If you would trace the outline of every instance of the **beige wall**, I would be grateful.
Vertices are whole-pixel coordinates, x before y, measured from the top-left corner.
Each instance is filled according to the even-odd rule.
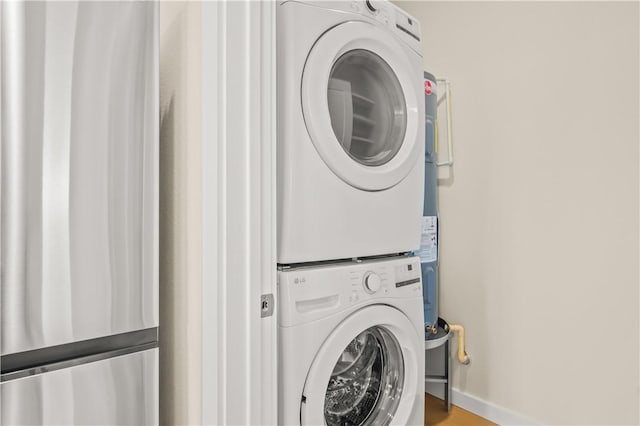
[[[196,2],[164,2],[160,3],[160,102],[161,106],[160,163],[160,405],[161,424],[199,424],[201,416],[201,204],[200,192],[201,108],[201,68],[200,39],[201,5]]]
[[[471,366],[455,366],[455,388],[547,424],[639,424],[639,379],[638,168],[639,140],[639,3],[583,2],[403,2],[399,5],[419,19],[423,28],[425,69],[452,80],[456,162],[453,182],[439,187],[441,223],[441,316],[466,325]]]

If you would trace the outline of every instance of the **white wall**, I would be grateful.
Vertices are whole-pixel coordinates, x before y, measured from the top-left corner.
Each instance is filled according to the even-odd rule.
[[[203,424],[242,425],[276,424],[277,371],[276,346],[277,316],[261,317],[261,295],[276,293],[275,206],[275,2],[238,1],[233,2],[206,2],[202,4],[202,69],[203,125],[202,129],[203,287],[203,319],[202,420]]]
[[[199,424],[201,420],[201,320],[201,260],[201,152],[201,5],[197,2],[161,2],[160,3],[160,101],[161,107],[160,162],[160,424]]]
[[[275,2],[166,2],[160,2],[161,175],[160,306],[160,390],[161,424],[276,424],[276,316],[261,318],[261,294],[275,293],[275,31]]]
[[[441,315],[450,321],[465,324],[472,365],[454,367],[454,384],[459,390],[547,424],[639,424],[639,232],[638,187],[639,123],[639,2],[403,2],[398,4],[420,20],[423,30],[426,70],[452,79],[456,161],[453,178],[440,185],[441,241]]]

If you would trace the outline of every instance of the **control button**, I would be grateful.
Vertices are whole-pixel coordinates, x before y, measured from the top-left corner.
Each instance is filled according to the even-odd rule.
[[[376,4],[377,2],[374,0],[366,0],[366,5],[371,12],[375,12],[379,9],[378,8]]]
[[[381,279],[376,273],[370,272],[365,276],[364,283],[364,287],[367,292],[371,294],[375,293],[380,289],[381,285]]]

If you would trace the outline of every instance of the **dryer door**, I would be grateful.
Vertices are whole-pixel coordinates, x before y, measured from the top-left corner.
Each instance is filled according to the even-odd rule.
[[[421,382],[416,372],[420,371],[418,367],[419,353],[423,350],[418,333],[408,318],[398,310],[385,305],[375,305],[363,309],[351,315],[340,324],[324,343],[313,362],[305,383],[301,407],[301,421],[302,425],[406,425],[409,421],[416,404],[417,397],[422,398]]]
[[[421,72],[414,72],[403,47],[389,32],[366,22],[347,22],[330,29],[316,42],[307,59],[304,70],[301,90],[302,104],[306,126],[317,151],[331,170],[344,181],[357,188],[370,191],[381,190],[394,186],[402,180],[422,157],[423,138],[419,137]]]

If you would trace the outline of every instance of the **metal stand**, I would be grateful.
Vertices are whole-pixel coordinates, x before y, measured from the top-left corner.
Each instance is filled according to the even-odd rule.
[[[442,318],[438,318],[437,334],[427,335],[425,339],[425,350],[431,350],[444,345],[444,352],[445,362],[444,375],[425,375],[425,387],[427,383],[442,383],[444,386],[444,401],[446,410],[449,411],[451,406],[451,374],[450,347],[451,333],[449,333],[449,326]]]

